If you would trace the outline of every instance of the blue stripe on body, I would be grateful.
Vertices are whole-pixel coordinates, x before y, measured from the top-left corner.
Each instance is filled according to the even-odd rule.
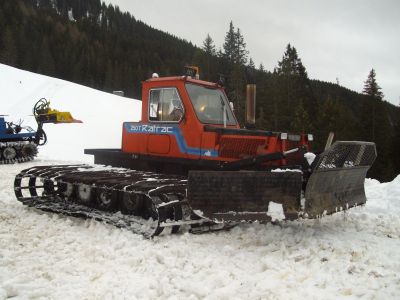
[[[218,157],[218,152],[213,149],[205,149],[189,147],[187,146],[186,141],[183,135],[179,126],[174,124],[162,125],[135,123],[131,123],[125,122],[124,125],[125,128],[128,133],[140,133],[161,134],[170,135],[174,135],[181,153],[186,153],[192,155],[206,156],[213,157]]]
[[[16,134],[0,134],[0,138],[3,139],[9,139],[26,138],[34,138],[35,136],[35,134],[29,133],[20,133]]]

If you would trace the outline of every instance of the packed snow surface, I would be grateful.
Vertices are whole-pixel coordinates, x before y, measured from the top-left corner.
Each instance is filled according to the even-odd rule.
[[[0,298],[29,299],[359,299],[400,299],[400,176],[388,183],[367,179],[365,185],[368,200],[367,205],[316,220],[303,220],[270,224],[242,224],[229,231],[196,235],[186,233],[162,236],[149,240],[125,230],[95,221],[60,216],[25,207],[15,199],[13,188],[14,177],[20,170],[37,165],[59,164],[68,161],[85,161],[82,149],[86,147],[119,147],[122,121],[139,120],[140,102],[117,97],[63,81],[26,72],[0,65],[1,113],[21,117],[28,115],[35,101],[41,97],[51,98],[54,108],[71,111],[75,118],[83,120],[84,124],[46,125],[50,143],[40,149],[41,154],[34,162],[11,165],[0,165]]]

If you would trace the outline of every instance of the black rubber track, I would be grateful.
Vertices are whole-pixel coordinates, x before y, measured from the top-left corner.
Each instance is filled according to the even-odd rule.
[[[207,219],[202,218],[194,214],[187,203],[186,196],[186,177],[170,175],[166,175],[123,169],[99,167],[84,165],[59,165],[57,166],[38,166],[21,171],[15,178],[14,187],[16,198],[25,205],[46,211],[77,217],[91,218],[111,224],[115,226],[125,228],[135,233],[141,234],[148,238],[161,234],[165,228],[170,228],[170,233],[176,233],[180,231],[182,225],[192,227],[193,232],[199,233],[232,227],[213,223]]]

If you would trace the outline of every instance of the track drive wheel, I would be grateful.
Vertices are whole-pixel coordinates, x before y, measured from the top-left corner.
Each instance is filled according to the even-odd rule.
[[[22,156],[25,157],[31,157],[35,156],[38,152],[37,146],[35,144],[29,143],[31,144],[26,144],[22,147],[21,152]]]
[[[77,192],[79,204],[80,203],[88,206],[93,203],[92,202],[94,194],[94,192],[92,186],[87,184],[78,184],[76,188],[77,188]]]
[[[143,195],[131,192],[124,192],[120,205],[121,207],[121,212],[124,214],[128,214],[138,216],[143,216],[144,210],[143,212],[144,206],[144,200],[145,200]]]
[[[61,182],[57,182],[57,189],[60,196],[63,197],[67,198],[71,198],[74,192],[74,187],[72,183],[67,182],[63,182],[59,181]]]
[[[118,197],[117,193],[112,191],[111,189],[103,188],[98,188],[96,194],[96,202],[98,207],[102,210],[109,211],[113,210],[116,206],[118,202]]]
[[[12,160],[16,157],[17,153],[16,149],[12,147],[6,147],[2,152],[2,157],[6,160]]]

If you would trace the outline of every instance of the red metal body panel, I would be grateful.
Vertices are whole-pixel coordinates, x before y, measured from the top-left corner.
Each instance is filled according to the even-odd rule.
[[[124,122],[122,138],[122,151],[126,153],[162,156],[178,158],[200,159],[226,161],[233,161],[258,155],[285,151],[300,145],[310,146],[304,135],[302,135],[300,141],[295,143],[280,139],[278,133],[269,135],[252,135],[250,130],[249,135],[224,133],[205,131],[205,124],[201,123],[197,116],[185,86],[186,82],[222,90],[224,89],[216,84],[181,76],[179,77],[153,78],[143,82],[142,93],[142,121],[137,123]],[[176,88],[184,108],[184,118],[179,122],[172,122],[150,121],[149,116],[149,97],[151,89]],[[274,165],[284,165],[286,161],[282,160],[270,163]],[[231,125],[226,128],[239,129],[239,125]],[[217,127],[223,127],[220,125],[207,124]]]

